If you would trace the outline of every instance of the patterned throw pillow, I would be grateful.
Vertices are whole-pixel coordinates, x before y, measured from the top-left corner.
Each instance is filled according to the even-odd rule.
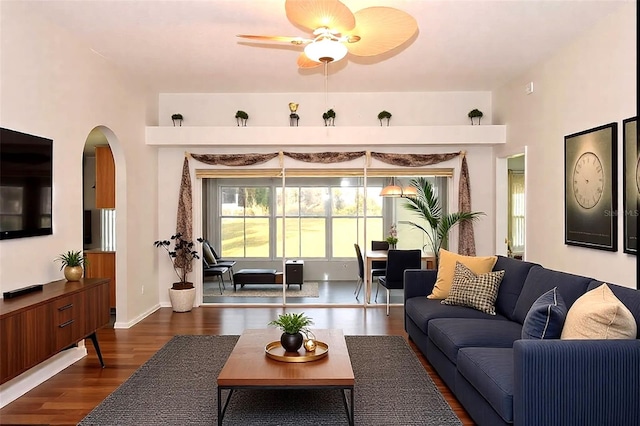
[[[433,291],[426,297],[430,299],[444,299],[448,297],[455,273],[456,262],[460,262],[476,274],[482,274],[491,272],[497,260],[497,256],[487,256],[483,257],[473,256],[466,256],[440,249],[437,276]]]
[[[567,308],[556,286],[540,296],[533,304],[526,315],[523,325],[521,335],[522,339],[556,339],[560,338],[567,313]]]
[[[498,293],[499,286],[502,280],[505,271],[495,271],[477,275],[463,264],[456,261],[455,271],[452,285],[447,298],[441,301],[442,304],[463,306],[472,308],[486,313],[491,315],[495,315],[495,303]]]

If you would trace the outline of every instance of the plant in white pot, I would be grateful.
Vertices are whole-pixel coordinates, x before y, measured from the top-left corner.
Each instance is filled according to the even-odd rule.
[[[154,242],[155,247],[164,249],[172,263],[174,271],[179,280],[178,282],[174,282],[171,289],[169,289],[169,294],[174,312],[187,312],[192,309],[195,298],[195,288],[192,283],[187,280],[188,274],[192,269],[192,261],[199,258],[198,252],[194,249],[195,245],[192,241],[183,239],[181,232],[171,236],[169,240],[159,240]],[[196,241],[203,242],[200,238]],[[174,246],[171,248],[172,241]]]
[[[279,315],[277,319],[268,323],[268,325],[275,326],[281,329],[283,333],[280,340],[282,345],[286,352],[296,352],[302,345],[304,341],[303,333],[307,334],[309,331],[308,326],[313,324],[313,320],[303,313],[287,313]]]
[[[81,251],[67,251],[66,253],[62,253],[54,260],[62,263],[60,270],[64,270],[64,275],[67,281],[79,281],[83,274],[83,265],[88,264],[88,262],[85,258]]]

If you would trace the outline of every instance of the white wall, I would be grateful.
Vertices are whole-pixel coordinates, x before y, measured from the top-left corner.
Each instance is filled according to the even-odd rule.
[[[494,253],[494,212],[493,149],[491,145],[478,146],[444,145],[399,146],[390,141],[387,146],[368,147],[366,138],[354,139],[350,144],[328,147],[313,145],[314,138],[303,135],[298,146],[252,146],[246,145],[230,146],[222,141],[217,145],[196,147],[178,144],[158,147],[158,184],[162,191],[159,195],[158,238],[168,238],[175,230],[179,182],[185,151],[197,153],[230,153],[275,152],[284,149],[297,152],[352,151],[371,149],[382,152],[439,153],[466,150],[471,177],[472,209],[488,214],[475,224],[477,253],[485,256]],[[328,98],[336,101],[333,106],[337,112],[336,126],[380,126],[376,115],[384,108],[392,113],[391,126],[471,125],[467,115],[471,109],[478,108],[484,112],[482,124],[491,125],[491,94],[487,92],[436,92],[430,93],[329,93]],[[299,102],[300,126],[323,126],[321,115],[324,109],[324,93],[297,94],[160,94],[158,123],[163,126],[172,126],[170,117],[174,113],[181,113],[185,118],[182,126],[235,126],[235,112],[239,109],[245,110],[250,116],[248,127],[288,126],[288,101]],[[344,269],[343,262],[323,262],[317,265],[310,261],[305,267],[305,276],[332,271],[329,279],[353,279],[357,270]],[[168,305],[167,289],[173,281],[171,265],[164,253],[158,252],[158,283],[161,305]],[[456,159],[436,166],[454,168],[453,188],[457,197],[460,160]],[[298,163],[286,167],[307,168],[322,168],[328,166]],[[191,171],[213,167],[191,160]],[[276,159],[260,167],[278,168],[280,162]],[[354,164],[340,164],[339,167],[363,167],[360,159]],[[199,219],[199,207],[194,207],[194,221]],[[193,189],[197,192],[197,183],[192,175]],[[458,207],[454,200],[452,208]],[[275,264],[268,267],[281,268]],[[389,167],[381,164],[375,167]]]
[[[507,145],[496,149],[497,156],[505,156],[526,146],[527,232],[526,236],[527,258],[548,267],[636,288],[636,257],[622,252],[623,231],[622,218],[618,218],[618,252],[610,252],[564,245],[564,136],[611,122],[619,122],[618,159],[618,209],[622,209],[622,120],[636,115],[637,96],[636,75],[637,56],[636,33],[636,3],[630,2],[583,36],[557,51],[553,56],[494,93],[493,104],[493,123],[507,125]],[[534,94],[525,95],[525,84],[534,82]]]
[[[289,126],[289,113],[288,102],[298,103],[299,126],[324,126],[322,114],[330,108],[334,109],[336,113],[335,126],[379,126],[378,113],[385,109],[392,114],[391,126],[463,125],[471,123],[467,115],[472,109],[477,108],[483,112],[482,124],[491,124],[491,92],[433,92],[403,93],[386,92],[382,93],[305,93],[216,94],[212,93],[188,94],[165,93],[160,95],[158,118],[160,126],[172,126],[171,114],[180,113],[184,116],[183,126],[236,126],[235,114],[239,109],[249,114],[248,126]]]
[[[102,126],[114,152],[117,178],[118,240],[117,266],[118,270],[118,322],[128,323],[157,305],[157,287],[148,285],[141,291],[145,283],[155,282],[155,254],[153,246],[157,216],[156,151],[144,143],[144,125],[156,123],[154,116],[147,123],[148,106],[157,107],[157,101],[147,95],[139,84],[126,78],[105,59],[95,54],[80,40],[73,38],[65,31],[28,11],[28,6],[20,2],[3,2],[1,11],[0,126],[51,138],[54,142],[53,236],[0,241],[0,290],[5,291],[35,284],[61,279],[60,265],[52,262],[60,252],[82,249],[82,196],[83,192],[82,151],[88,135],[95,127]]]

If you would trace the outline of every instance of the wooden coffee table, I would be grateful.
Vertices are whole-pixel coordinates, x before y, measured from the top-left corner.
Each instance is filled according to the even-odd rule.
[[[279,340],[281,333],[278,329],[248,329],[243,332],[217,379],[218,425],[222,425],[223,418],[234,389],[342,389],[344,405],[350,425],[354,425],[354,375],[343,333],[340,329],[313,330],[317,340],[326,343],[329,348],[327,356],[315,361],[296,363],[279,361],[266,357],[265,347],[268,343]],[[223,407],[222,390],[229,390]],[[350,396],[348,401],[347,390]],[[304,347],[299,352],[303,353]]]

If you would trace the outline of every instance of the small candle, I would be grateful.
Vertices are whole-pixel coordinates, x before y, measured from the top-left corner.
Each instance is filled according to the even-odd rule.
[[[305,341],[304,346],[306,351],[309,352],[315,351],[316,347],[316,344],[314,340],[310,339],[309,339]]]

